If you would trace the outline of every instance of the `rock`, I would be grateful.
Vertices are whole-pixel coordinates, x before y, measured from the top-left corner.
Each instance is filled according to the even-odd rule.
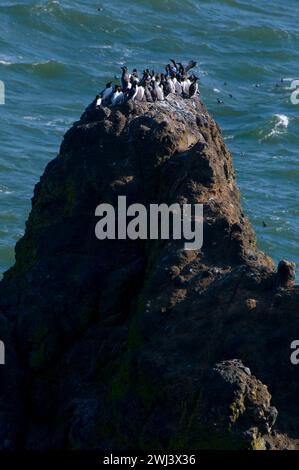
[[[296,264],[292,262],[290,262],[286,260],[282,260],[279,262],[277,275],[278,277],[278,282],[279,286],[286,288],[290,288],[294,286],[295,285],[296,273]]]
[[[297,288],[277,289],[277,274],[272,260],[256,248],[254,231],[242,210],[231,157],[218,126],[199,99],[184,100],[173,95],[163,102],[137,103],[85,114],[65,135],[58,157],[49,163],[34,191],[31,210],[24,235],[16,246],[16,262],[0,283],[0,338],[5,342],[8,365],[0,368],[0,448],[23,449],[167,449],[238,448],[249,445],[242,432],[260,448],[265,441],[272,448],[294,448],[299,434],[298,415],[299,369],[290,364],[289,347],[298,328],[299,314],[299,293]],[[95,207],[102,202],[116,205],[118,195],[126,195],[129,203],[202,203],[204,207],[204,243],[201,251],[185,251],[182,240],[124,240],[98,241],[95,236]],[[228,357],[237,357],[252,369],[265,385],[255,378],[240,362],[222,365]],[[279,411],[276,434],[270,434],[276,412],[271,408],[268,388]],[[205,397],[206,408],[203,413],[201,396],[210,387],[212,398]],[[216,428],[204,429],[213,415],[217,423]],[[205,385],[208,371],[213,370],[209,385]],[[226,395],[218,397],[220,382]],[[235,403],[235,409],[229,410],[230,403]]]
[[[270,405],[271,397],[266,386],[264,385],[251,374],[241,361],[237,360],[230,360],[218,363],[208,371],[206,383],[204,384],[203,403],[203,413],[206,423],[213,427],[220,433],[230,432],[245,439],[245,442],[253,448],[266,448],[261,437],[265,434],[270,433],[278,415],[276,408]]]
[[[249,311],[252,310],[254,310],[257,306],[257,301],[254,299],[247,299],[246,302],[246,306]]]

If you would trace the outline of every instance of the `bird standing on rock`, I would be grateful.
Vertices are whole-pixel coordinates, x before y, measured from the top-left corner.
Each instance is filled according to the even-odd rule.
[[[131,78],[135,81],[137,81],[138,84],[139,82],[139,78],[137,69],[135,67],[135,70],[134,68],[130,77]]]
[[[113,93],[113,89],[112,82],[108,82],[106,85],[106,87],[100,94],[102,101],[103,106],[108,105],[111,103],[111,98]]]
[[[198,86],[198,77],[194,76],[192,80],[191,84],[189,88],[189,96],[190,98],[196,95],[198,92],[199,87]]]
[[[175,93],[175,89],[171,81],[170,77],[167,76],[163,82],[162,84],[163,88],[164,95],[165,97],[172,93]]]
[[[185,77],[182,81],[181,83],[182,89],[182,93],[184,97],[189,97],[189,91],[191,84],[191,80],[189,78]]]
[[[97,94],[96,99],[96,107],[99,107],[100,106],[102,102],[102,99],[99,94],[98,96]]]
[[[122,72],[120,80],[122,84],[113,86],[111,82],[107,83],[105,88],[90,106],[94,107],[103,106],[117,106],[128,100],[145,102],[161,101],[171,94],[176,94],[186,99],[194,97],[199,93],[198,77],[193,74],[189,75],[188,72],[198,64],[192,59],[186,66],[181,62],[177,62],[173,59],[170,59],[170,63],[167,64],[163,73],[156,73],[155,70],[147,68],[143,70],[143,75],[139,76],[137,69],[133,69],[131,75],[128,71],[127,65],[121,67]]]
[[[128,91],[127,89],[126,97],[127,101],[134,100],[136,98],[138,91],[138,87],[137,82],[134,82],[132,86]]]
[[[131,88],[130,83],[130,79],[127,67],[125,66],[123,67],[122,68],[122,75],[121,80],[122,88],[125,92],[128,88]]]
[[[152,95],[153,101],[160,101],[164,100],[164,96],[163,91],[158,82],[155,80],[156,81],[152,81]]]
[[[153,100],[151,92],[149,88],[149,85],[146,81],[144,87],[144,92],[145,98],[147,102],[152,102]]]
[[[135,99],[138,101],[143,101],[144,96],[145,92],[145,91],[143,86],[138,86],[138,83],[137,86],[137,93]]]
[[[178,95],[182,95],[182,90],[183,92],[182,87],[180,81],[180,77],[176,77],[174,81],[175,89],[175,90]]]
[[[122,104],[124,101],[124,92],[123,92],[121,87],[117,85],[116,84],[115,89],[111,100],[112,106],[116,106]]]
[[[98,104],[99,100],[101,100],[101,99],[100,95],[96,95],[95,99],[87,106],[86,110],[87,112],[92,110],[97,109],[95,108],[101,104]]]

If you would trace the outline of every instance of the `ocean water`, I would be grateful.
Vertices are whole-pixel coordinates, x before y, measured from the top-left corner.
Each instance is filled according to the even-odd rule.
[[[0,80],[6,84],[5,104],[0,106],[0,275],[14,262],[14,243],[22,236],[34,187],[49,160],[56,156],[63,135],[105,83],[120,73],[120,66],[124,64],[141,69],[147,66],[161,68],[173,58],[183,62],[192,58],[198,61],[202,98],[220,125],[233,156],[244,207],[256,230],[259,247],[270,254],[277,261],[284,257],[299,263],[299,105],[292,104],[290,100],[292,79],[299,79],[299,29],[298,24],[299,0],[218,0],[112,0],[108,2],[89,0],[10,1],[0,0]]]

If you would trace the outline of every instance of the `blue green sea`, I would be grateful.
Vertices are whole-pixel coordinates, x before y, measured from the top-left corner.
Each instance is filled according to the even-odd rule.
[[[161,69],[172,57],[182,62],[194,59],[198,62],[202,98],[221,127],[227,144],[233,156],[244,207],[256,230],[259,247],[270,254],[277,261],[283,257],[299,263],[299,105],[292,104],[290,100],[292,79],[299,79],[299,29],[298,24],[299,4],[298,0],[217,0],[92,0],[12,1],[0,0],[0,79],[5,85],[5,104],[0,106],[0,274],[14,262],[14,245],[22,235],[30,207],[33,189],[48,161],[56,156],[63,135],[107,81],[119,75],[122,64],[141,69],[147,66]]]

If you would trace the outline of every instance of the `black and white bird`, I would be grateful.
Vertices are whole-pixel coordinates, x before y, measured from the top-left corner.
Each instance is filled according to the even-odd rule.
[[[185,69],[185,71],[186,73],[193,68],[197,66],[197,62],[196,62],[192,60],[190,60],[188,64],[184,67]]]
[[[97,95],[96,98],[96,107],[97,107],[101,106],[102,100],[102,99],[100,95]]]
[[[101,102],[99,104],[99,101],[101,101],[101,98],[99,94],[97,95],[96,95],[95,99],[88,105],[85,111],[87,112],[96,109],[97,106],[100,106]]]
[[[164,95],[165,97],[174,92],[175,92],[175,89],[171,80],[169,76],[168,75],[162,83]]]
[[[191,81],[188,77],[184,77],[181,81],[182,93],[184,97],[189,97],[189,90],[191,85]]]
[[[129,88],[131,88],[129,72],[128,74],[128,68],[125,66],[122,67],[121,85],[123,90],[125,91]]]
[[[152,80],[151,84],[152,86],[152,95],[153,101],[163,101],[164,99],[164,94],[162,88],[157,81],[158,80]]]
[[[112,96],[111,101],[112,106],[117,106],[123,103],[124,101],[124,92],[123,92],[121,87],[117,85],[116,84],[114,92]]]
[[[144,96],[147,102],[151,102],[153,101],[153,97],[152,97],[150,84],[147,82],[145,82],[144,87]]]
[[[197,94],[199,89],[198,84],[198,78],[199,77],[193,76],[192,81],[189,88],[189,96],[190,98],[196,95]]]
[[[170,59],[170,61],[173,65],[172,70],[174,71],[172,72],[176,72],[180,69],[179,68],[176,62],[174,61],[176,60]]]
[[[100,106],[117,106],[129,100],[144,102],[162,101],[171,94],[176,94],[185,99],[191,98],[199,94],[199,87],[198,78],[193,74],[189,74],[190,70],[197,66],[197,62],[191,60],[186,64],[171,59],[161,74],[152,69],[145,68],[142,75],[139,76],[138,70],[135,67],[130,74],[127,66],[121,67],[122,72],[120,80],[120,84],[113,85],[112,82],[108,82],[103,90],[98,94],[93,102],[88,106],[87,110],[95,109]],[[115,76],[115,80],[119,80],[119,77]],[[222,104],[221,99],[217,103]]]
[[[114,88],[113,90],[112,82],[108,82],[106,85],[105,89],[101,91],[100,95],[102,102],[102,103],[104,106],[108,106],[111,102],[111,98],[113,93]]]
[[[137,87],[137,91],[136,98],[135,96],[136,101],[143,101],[145,92],[144,87],[140,85],[139,87],[138,82],[136,82]]]
[[[137,81],[138,84],[140,80],[139,81],[139,77],[138,72],[136,68],[134,68],[131,75],[130,74],[130,79],[134,79],[132,80]]]
[[[176,77],[172,80],[174,81],[175,89],[176,93],[181,96],[182,94],[182,90],[183,92],[182,87],[180,81],[181,80],[180,77]]]
[[[133,83],[131,88],[127,90],[126,95],[127,101],[131,101],[130,100],[134,101],[136,98],[138,91],[138,87],[139,89],[137,82],[133,82]]]

